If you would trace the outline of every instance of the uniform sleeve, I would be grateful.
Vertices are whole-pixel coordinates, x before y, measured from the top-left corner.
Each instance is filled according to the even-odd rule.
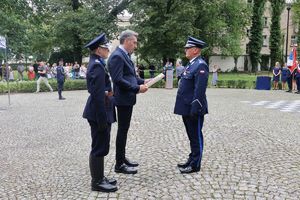
[[[90,71],[89,78],[89,84],[88,91],[91,95],[92,101],[95,105],[96,109],[96,119],[98,124],[102,124],[107,123],[107,118],[105,110],[105,71],[103,67],[99,65],[95,65],[93,69],[93,70]]]
[[[124,90],[132,91],[136,93],[140,92],[139,91],[139,85],[134,85],[128,81],[123,78],[123,73],[124,63],[123,59],[119,56],[117,55],[113,55],[110,59],[108,67],[110,74],[112,78],[113,83],[117,85],[119,87]]]
[[[194,76],[195,80],[194,84],[194,89],[193,100],[191,104],[191,115],[199,115],[197,114],[203,115],[206,113],[207,109],[206,95],[206,91],[209,74],[207,68],[205,64],[201,64],[200,68],[195,72]]]

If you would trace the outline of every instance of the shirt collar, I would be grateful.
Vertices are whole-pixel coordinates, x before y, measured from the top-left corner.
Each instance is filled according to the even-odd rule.
[[[197,57],[195,57],[189,61],[189,64],[192,64]]]
[[[126,53],[127,56],[129,54],[125,49],[123,45],[119,45],[119,48]]]

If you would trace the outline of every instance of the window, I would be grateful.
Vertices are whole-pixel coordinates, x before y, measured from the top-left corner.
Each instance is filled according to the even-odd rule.
[[[268,40],[267,35],[263,35],[263,46],[266,47],[268,46]]]
[[[250,33],[251,35],[250,30],[251,29],[247,29],[247,34],[246,32],[247,37],[250,37]]]
[[[268,27],[268,18],[266,17],[264,17],[264,27]]]
[[[290,42],[291,46],[293,46],[297,44],[297,36],[293,35],[291,37],[291,44]]]

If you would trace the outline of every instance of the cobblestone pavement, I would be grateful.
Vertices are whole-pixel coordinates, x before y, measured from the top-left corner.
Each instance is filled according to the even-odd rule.
[[[205,142],[201,172],[188,175],[181,175],[176,167],[177,162],[185,161],[189,152],[188,142],[181,117],[173,114],[173,107],[177,90],[151,89],[148,93],[138,95],[138,101],[135,107],[129,134],[127,148],[127,154],[129,158],[140,163],[138,174],[134,175],[117,174],[113,171],[115,148],[116,124],[113,125],[112,132],[111,148],[105,162],[106,175],[117,179],[119,188],[118,192],[109,194],[95,192],[91,192],[88,159],[91,141],[88,123],[81,116],[85,102],[88,96],[87,91],[78,91],[64,92],[65,101],[57,101],[57,93],[21,94],[15,94],[11,96],[12,105],[7,109],[7,95],[0,95],[0,199],[144,199],[300,199],[300,139],[299,112],[281,112],[277,109],[268,109],[243,103],[247,101],[251,102],[268,101],[296,101],[300,99],[300,95],[286,93],[282,91],[235,90],[227,89],[208,89],[209,110],[210,114],[206,116],[203,130]]]

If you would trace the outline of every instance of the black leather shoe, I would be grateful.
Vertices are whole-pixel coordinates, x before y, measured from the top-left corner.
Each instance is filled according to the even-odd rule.
[[[104,177],[104,180],[107,182],[112,185],[116,185],[117,184],[117,180],[116,179]]]
[[[289,91],[285,91],[291,93],[293,91],[291,90],[287,90]]]
[[[115,172],[117,173],[130,174],[136,174],[137,172],[137,170],[135,168],[131,167],[130,167],[124,163],[122,165],[118,166],[116,164],[115,168]]]
[[[113,185],[109,183],[104,179],[98,182],[99,183],[94,183],[92,182],[91,186],[91,190],[94,191],[109,192],[114,192],[118,190],[117,186]]]
[[[184,168],[179,168],[179,169],[182,174],[186,174],[190,173],[199,172],[200,171],[200,167],[198,168],[195,167],[195,168],[191,166],[188,166]]]
[[[177,167],[182,168],[186,168],[188,165],[189,167],[189,165],[191,161],[189,158],[185,163],[179,163],[178,162]]]
[[[132,167],[137,167],[139,164],[137,162],[131,161],[127,158],[125,158],[124,162],[127,166]]]

